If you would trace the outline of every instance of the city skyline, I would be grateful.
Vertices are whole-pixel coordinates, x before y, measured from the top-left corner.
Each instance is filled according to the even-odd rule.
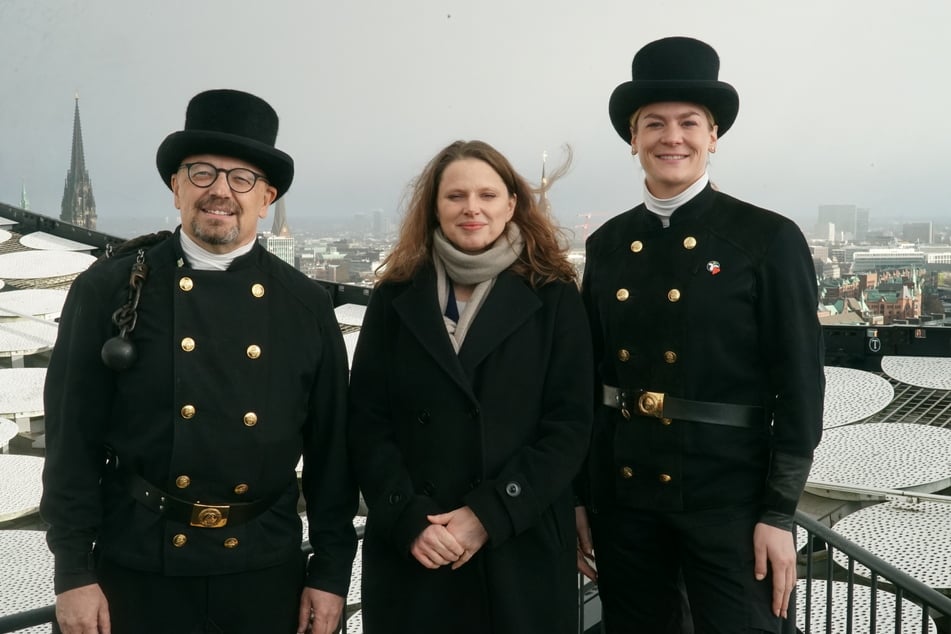
[[[567,143],[574,149],[574,168],[549,193],[554,214],[566,228],[582,225],[590,213],[591,226],[640,202],[642,172],[608,122],[605,105],[612,88],[630,78],[630,58],[646,41],[681,33],[710,42],[721,55],[721,77],[740,92],[740,116],[712,159],[711,178],[725,192],[779,212],[810,229],[820,205],[850,204],[870,211],[872,221],[951,223],[951,211],[940,189],[943,146],[951,137],[951,124],[941,111],[947,89],[935,81],[951,53],[951,40],[942,33],[951,19],[951,5],[943,0],[921,0],[899,11],[883,0],[855,5],[811,0],[780,6],[736,0],[712,3],[689,0],[668,16],[622,2],[571,3],[564,1],[512,3],[490,0],[474,6],[453,0],[439,4],[417,0],[377,8],[349,2],[331,9],[293,0],[279,0],[250,14],[223,10],[231,5],[216,1],[197,5],[177,0],[155,7],[108,1],[0,0],[1,81],[8,91],[0,112],[0,201],[16,204],[24,186],[36,212],[57,217],[69,156],[75,92],[79,93],[86,157],[103,229],[135,217],[156,228],[177,224],[171,196],[154,169],[155,150],[165,135],[182,128],[186,101],[199,90],[226,86],[252,91],[271,102],[282,118],[277,145],[295,157],[298,174],[286,200],[293,225],[306,226],[381,209],[390,217],[397,213],[408,183],[439,148],[456,138],[481,138],[497,146],[533,182],[540,178],[543,151],[556,166]]]

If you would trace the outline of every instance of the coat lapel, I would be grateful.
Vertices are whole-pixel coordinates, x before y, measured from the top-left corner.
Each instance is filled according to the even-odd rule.
[[[393,307],[405,325],[444,372],[450,377],[474,399],[471,385],[450,342],[446,327],[439,309],[436,293],[435,272],[432,266],[423,269],[414,279],[408,288],[393,300]]]
[[[460,350],[459,359],[467,375],[473,377],[474,370],[502,341],[518,329],[542,305],[541,301],[523,278],[509,271],[500,274],[470,328]]]

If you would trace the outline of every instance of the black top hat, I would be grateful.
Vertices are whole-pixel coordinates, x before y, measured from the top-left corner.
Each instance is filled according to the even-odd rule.
[[[257,96],[235,90],[219,89],[202,92],[192,98],[188,104],[184,130],[170,134],[159,146],[156,159],[158,169],[166,185],[171,187],[170,178],[178,170],[183,159],[193,154],[217,154],[244,160],[262,170],[270,184],[276,188],[278,199],[290,188],[294,173],[294,163],[290,156],[274,147],[278,129],[278,116],[271,106]]]
[[[619,85],[612,93],[609,103],[609,113],[612,124],[625,143],[630,143],[631,138],[629,117],[639,108],[647,104],[668,101],[688,102],[703,105],[710,110],[718,127],[718,136],[722,137],[734,122],[738,111],[739,99],[736,90],[729,84],[718,80],[719,58],[715,50],[707,44],[696,39],[684,37],[668,37],[647,44],[637,52],[632,63],[632,80]]]

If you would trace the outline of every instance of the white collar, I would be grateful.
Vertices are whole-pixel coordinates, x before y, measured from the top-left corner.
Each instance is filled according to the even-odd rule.
[[[708,173],[705,171],[701,177],[686,189],[673,197],[664,199],[657,198],[650,193],[645,182],[644,187],[644,203],[647,209],[659,217],[664,228],[668,227],[670,223],[670,218],[674,211],[700,193],[706,186],[709,181]]]
[[[216,254],[210,252],[181,231],[180,233],[182,250],[192,268],[198,270],[227,270],[236,258],[251,251],[254,246],[254,240],[225,254]]]

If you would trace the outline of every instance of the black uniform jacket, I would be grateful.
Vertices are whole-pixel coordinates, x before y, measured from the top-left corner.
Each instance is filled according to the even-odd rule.
[[[764,407],[763,424],[753,429],[634,415],[626,421],[619,409],[598,404],[586,485],[581,491],[591,506],[620,505],[664,511],[694,510],[754,503],[764,511],[793,512],[798,491],[785,503],[764,492],[772,455],[778,453],[801,458],[807,467],[821,434],[824,379],[822,337],[816,314],[817,284],[812,260],[801,232],[790,220],[708,188],[674,212],[668,229],[642,205],[611,219],[588,239],[583,293],[592,329],[596,367],[596,398],[601,402],[602,384],[629,389],[644,389],[692,400]]]
[[[314,553],[307,584],[345,596],[356,542],[352,521],[358,497],[345,446],[347,356],[328,294],[319,286],[256,244],[250,253],[236,258],[228,271],[191,270],[183,257],[178,233],[147,251],[148,274],[139,301],[137,323],[131,335],[139,360],[123,373],[109,370],[99,357],[103,342],[116,334],[111,313],[126,302],[133,254],[97,263],[74,280],[63,311],[58,339],[49,364],[45,394],[47,449],[41,514],[49,525],[48,542],[55,556],[57,591],[96,581],[90,552],[94,541],[99,555],[130,568],[172,575],[209,575],[251,570],[284,562],[301,552],[301,523],[296,511],[299,494],[295,468],[303,452],[303,486]],[[104,467],[104,446],[113,447],[122,468],[130,469],[163,491],[193,503],[228,504],[274,498],[273,506],[244,525],[204,528],[166,519],[134,500],[112,467]]]
[[[576,602],[575,539],[571,485],[587,450],[592,416],[590,386],[592,367],[587,320],[577,287],[570,283],[550,283],[534,290],[523,278],[509,271],[501,273],[470,328],[458,355],[453,350],[438,304],[434,269],[429,265],[408,283],[380,285],[371,298],[352,366],[350,444],[360,485],[369,509],[363,552],[363,620],[376,631],[571,632]],[[453,572],[447,565],[435,571],[424,568],[409,554],[412,543],[429,523],[425,517],[465,506],[471,507],[489,533],[489,542],[464,566]]]

